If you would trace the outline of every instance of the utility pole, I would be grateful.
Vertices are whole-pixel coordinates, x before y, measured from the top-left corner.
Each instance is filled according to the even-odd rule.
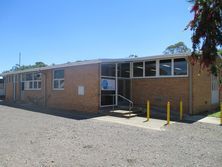
[[[19,52],[19,68],[21,65],[21,52]]]

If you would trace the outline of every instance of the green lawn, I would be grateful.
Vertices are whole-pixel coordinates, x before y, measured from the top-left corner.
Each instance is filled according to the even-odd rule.
[[[214,113],[208,115],[208,116],[220,118],[220,116],[221,112],[219,110],[218,112],[214,112]]]

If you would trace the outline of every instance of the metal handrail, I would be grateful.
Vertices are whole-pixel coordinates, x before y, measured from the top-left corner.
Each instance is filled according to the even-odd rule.
[[[131,111],[133,107],[133,102],[127,98],[119,94],[118,95],[118,96],[129,102],[129,111]]]
[[[133,107],[133,102],[129,99],[119,94],[117,94],[117,96],[120,97],[128,102],[129,102],[129,111],[131,111]],[[116,95],[116,94],[105,94],[101,96],[113,96],[113,99]]]
[[[118,96],[124,99],[130,103],[133,104],[133,102],[127,98],[119,94],[118,95]]]

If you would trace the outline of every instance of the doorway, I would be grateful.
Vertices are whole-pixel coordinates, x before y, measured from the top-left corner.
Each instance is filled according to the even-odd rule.
[[[118,105],[127,105],[128,103],[124,98],[123,100],[122,96],[130,100],[131,100],[131,79],[125,79],[119,78],[118,81]]]
[[[217,82],[219,82],[217,77],[213,75],[211,77],[211,104],[218,104],[219,102],[219,83]]]
[[[111,106],[115,106],[120,104],[122,105],[127,99],[131,100],[131,88],[130,69],[130,63],[128,62],[124,62],[122,63],[107,63],[101,64],[100,84],[101,96],[100,106],[102,107]]]

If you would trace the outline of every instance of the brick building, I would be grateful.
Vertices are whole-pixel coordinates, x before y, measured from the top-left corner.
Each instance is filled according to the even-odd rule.
[[[185,113],[194,114],[214,109],[218,106],[222,94],[219,90],[217,77],[212,76],[206,71],[200,71],[198,65],[192,66],[187,60],[189,56],[182,54],[180,55],[165,55],[126,59],[108,59],[94,60],[70,63],[39,68],[2,74],[5,79],[5,83],[6,101],[10,101],[26,103],[32,103],[43,106],[53,108],[58,108],[86,112],[99,112],[103,107],[112,106],[127,105],[131,100],[135,106],[145,106],[149,98],[151,105],[157,108],[165,108],[167,101],[171,101],[173,111],[177,112],[179,109],[179,102],[182,98]]]

